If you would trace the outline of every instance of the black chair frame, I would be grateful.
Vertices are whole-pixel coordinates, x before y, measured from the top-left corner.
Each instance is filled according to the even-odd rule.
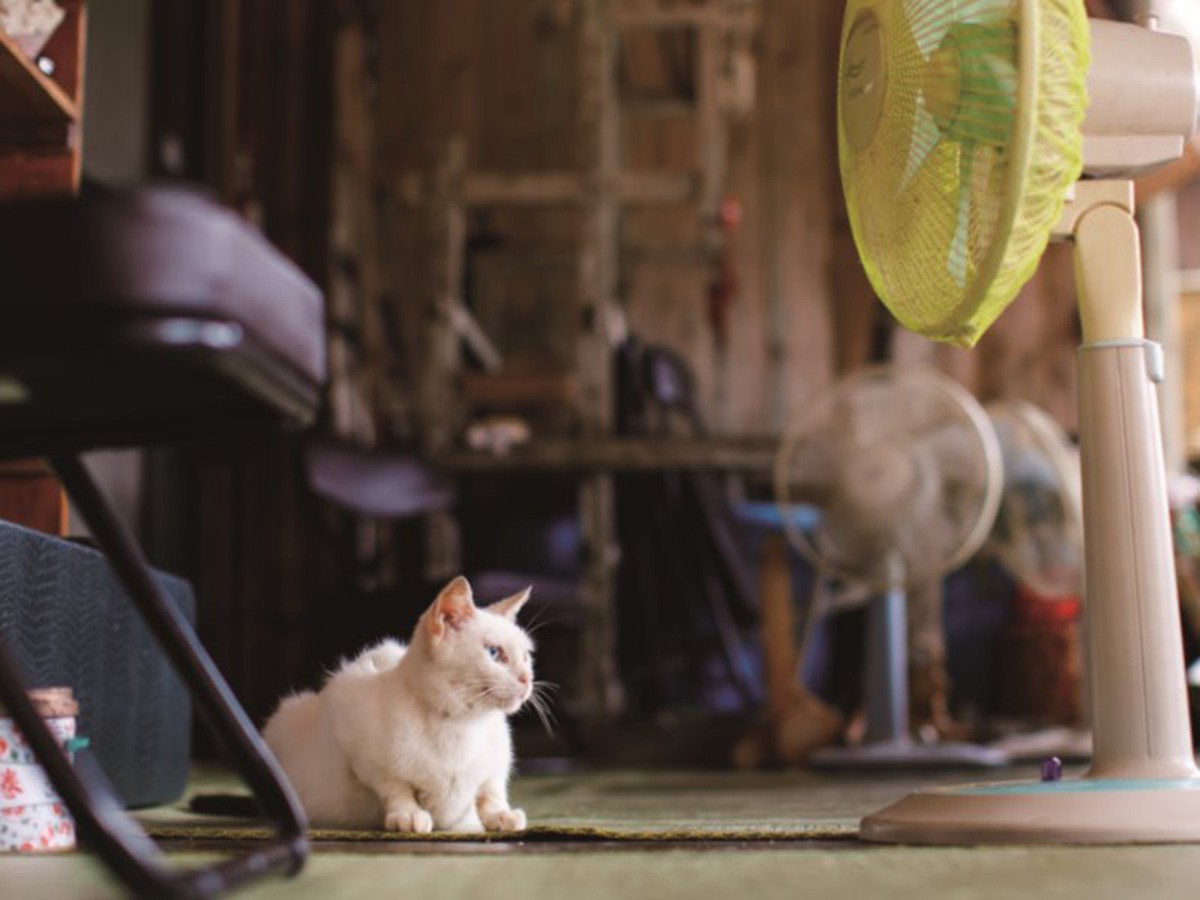
[[[115,515],[78,456],[53,457],[51,464],[147,625],[197,701],[198,708],[230,759],[253,792],[257,803],[276,830],[276,838],[250,852],[201,869],[182,870],[169,867],[164,856],[128,813],[101,771],[85,753],[73,765],[29,699],[26,685],[8,650],[0,640],[0,699],[24,734],[76,822],[79,842],[95,850],[113,873],[135,896],[211,898],[269,873],[298,873],[308,854],[305,817],[297,799],[276,762],[188,623],[159,587],[137,543]]]

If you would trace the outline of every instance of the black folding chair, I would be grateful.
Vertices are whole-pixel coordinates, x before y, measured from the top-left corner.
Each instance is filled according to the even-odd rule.
[[[659,635],[667,626],[680,631],[689,617],[688,603],[699,600],[708,622],[729,682],[745,704],[754,706],[762,691],[748,665],[749,655],[740,631],[758,617],[754,577],[741,549],[735,519],[722,476],[707,472],[666,471],[622,475],[618,481],[618,506],[626,556],[624,563],[626,586],[622,593],[628,607],[636,604],[645,647],[636,655],[649,659],[654,703],[666,694],[666,650]],[[671,350],[630,338],[617,349],[618,427],[622,434],[657,438],[680,432],[702,437],[706,432],[696,396],[694,379],[685,360]],[[690,635],[690,653],[695,657],[706,651],[698,634]],[[654,578],[666,576],[670,589],[663,591]],[[672,601],[678,607],[670,611],[663,606]]]
[[[308,853],[304,814],[280,769],[185,619],[161,592],[137,544],[115,516],[80,461],[79,453],[99,447],[138,446],[219,436],[240,430],[308,424],[315,414],[325,374],[323,299],[318,289],[249,225],[199,194],[176,188],[161,188],[128,193],[94,193],[84,197],[0,206],[0,254],[4,258],[5,290],[0,299],[0,458],[47,457],[131,598],[197,702],[197,706],[277,834],[252,852],[201,869],[175,870],[124,809],[101,772],[83,755],[73,767],[31,704],[9,648],[0,639],[0,699],[14,717],[77,822],[77,834],[132,892],[142,896],[207,898],[272,872],[295,873]]]

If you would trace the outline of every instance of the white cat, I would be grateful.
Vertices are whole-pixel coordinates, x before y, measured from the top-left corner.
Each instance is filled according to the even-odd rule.
[[[506,790],[513,758],[508,719],[533,695],[532,641],[514,620],[530,595],[528,589],[485,608],[476,607],[468,580],[459,576],[446,587],[420,619],[408,646],[388,640],[368,649],[333,673],[318,693],[306,692],[284,699],[262,732],[295,788],[310,820],[317,824],[378,828],[404,832],[457,831],[464,832],[524,830],[527,818],[522,810],[510,808]]]

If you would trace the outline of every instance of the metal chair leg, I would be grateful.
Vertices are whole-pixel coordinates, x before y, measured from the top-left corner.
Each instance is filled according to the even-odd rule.
[[[161,592],[137,544],[115,516],[78,457],[60,457],[51,463],[137,608],[197,702],[199,710],[251,790],[264,815],[275,825],[278,838],[247,854],[198,870],[173,870],[154,844],[127,814],[101,772],[82,757],[74,768],[30,702],[18,673],[4,647],[0,645],[0,695],[76,820],[80,840],[94,848],[116,876],[139,896],[211,898],[237,886],[271,873],[296,873],[307,858],[306,820],[298,801],[278,765],[196,637],[189,624]]]

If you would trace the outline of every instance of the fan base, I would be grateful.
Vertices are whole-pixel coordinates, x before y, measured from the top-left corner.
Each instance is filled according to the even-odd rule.
[[[991,768],[1003,766],[1011,762],[1009,755],[994,748],[965,743],[922,744],[911,740],[898,739],[871,742],[849,747],[829,747],[815,753],[809,760],[811,767],[825,769],[937,769],[958,767],[969,768]]]
[[[914,793],[890,807],[864,818],[861,824],[860,838],[871,842],[951,845],[999,844],[1138,844],[1200,842],[1200,778],[1151,780],[1079,779],[1050,782],[1013,782],[936,788]]]

